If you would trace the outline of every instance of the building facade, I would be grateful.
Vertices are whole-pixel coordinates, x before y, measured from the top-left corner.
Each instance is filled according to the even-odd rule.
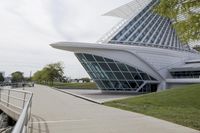
[[[51,44],[52,47],[63,50],[74,52],[76,56],[92,79],[96,82],[98,86],[102,91],[109,92],[121,92],[144,93],[153,92],[169,88],[178,85],[197,83],[200,83],[200,54],[188,45],[181,42],[172,26],[172,21],[153,12],[152,10],[155,5],[158,4],[159,0],[144,0],[137,4],[136,0],[111,11],[104,15],[119,17],[123,20],[119,24],[111,29],[108,33],[95,43],[64,42],[62,42]],[[136,8],[137,5],[141,5],[140,6]]]

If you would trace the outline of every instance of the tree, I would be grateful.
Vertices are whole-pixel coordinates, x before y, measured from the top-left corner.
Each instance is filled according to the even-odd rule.
[[[65,82],[69,83],[71,79],[70,77],[63,76],[60,82]]]
[[[200,40],[200,1],[198,0],[160,0],[160,2],[154,9],[154,11],[161,15],[171,19],[173,22],[173,26],[176,30],[179,37],[184,43],[187,43],[191,41],[196,41]]]
[[[90,78],[87,77],[85,78],[80,79],[85,83],[86,81],[86,83],[90,82]]]
[[[22,82],[24,79],[23,73],[19,71],[17,71],[11,74],[11,81],[14,82]]]
[[[50,81],[53,86],[53,82],[56,80],[57,81],[61,81],[63,79],[64,69],[64,68],[61,62],[56,63],[47,65],[44,69],[46,76],[46,77],[48,80],[49,81]]]
[[[32,78],[33,81],[37,81],[41,83],[42,81],[42,71],[38,71],[35,73],[34,74]]]
[[[192,48],[200,52],[200,46],[198,45],[196,45]]]
[[[53,82],[56,81],[61,81],[63,80],[64,68],[62,63],[60,62],[57,63],[49,64],[46,66],[41,70],[36,72],[33,76],[33,80],[39,82],[43,82],[47,83],[50,82],[52,86],[53,84]]]
[[[0,82],[3,82],[5,80],[3,75],[4,74],[0,73]]]

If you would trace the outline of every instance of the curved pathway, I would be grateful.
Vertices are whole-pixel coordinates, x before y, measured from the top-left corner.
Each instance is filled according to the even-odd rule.
[[[70,95],[61,92],[45,86],[36,85],[34,88],[27,88],[27,90],[32,91],[34,94],[33,98],[32,115],[31,121],[29,127],[31,133],[200,133],[198,131],[185,127],[168,122],[154,118],[139,114],[108,107],[90,102],[86,101]]]

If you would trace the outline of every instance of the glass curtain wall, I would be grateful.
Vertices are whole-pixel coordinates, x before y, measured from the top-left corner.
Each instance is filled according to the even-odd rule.
[[[175,78],[179,79],[184,78],[200,78],[200,71],[179,71],[175,72],[171,72],[172,77]]]
[[[75,54],[92,79],[93,79],[102,90],[109,91],[129,91],[136,92],[140,86],[144,86],[145,81],[146,81],[150,84],[151,80],[153,82],[157,81],[156,79],[138,69],[111,59],[106,58],[94,55],[78,53]],[[147,91],[151,92],[151,88]],[[146,90],[143,91],[146,92]]]
[[[152,0],[138,15],[130,19],[130,21],[125,25],[123,29],[116,34],[109,42],[110,43],[115,44],[136,45],[141,45],[164,48],[170,49],[181,50],[189,50],[189,47],[183,47],[183,46],[177,36],[176,33],[175,29],[173,29],[171,20],[165,17],[163,17],[153,12],[153,7],[159,3],[159,0]]]

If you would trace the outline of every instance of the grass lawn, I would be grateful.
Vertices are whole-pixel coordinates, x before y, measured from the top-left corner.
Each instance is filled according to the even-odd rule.
[[[114,107],[129,111],[136,112],[151,116],[165,120],[185,126],[200,130],[200,85],[189,85],[191,86],[186,86],[178,88],[168,90],[161,92],[148,94],[122,100],[113,101],[105,103],[105,105]]]
[[[65,83],[55,82],[53,86],[54,87],[61,89],[68,89],[66,88],[73,89],[97,89],[97,88],[96,84],[92,82],[88,83]]]

